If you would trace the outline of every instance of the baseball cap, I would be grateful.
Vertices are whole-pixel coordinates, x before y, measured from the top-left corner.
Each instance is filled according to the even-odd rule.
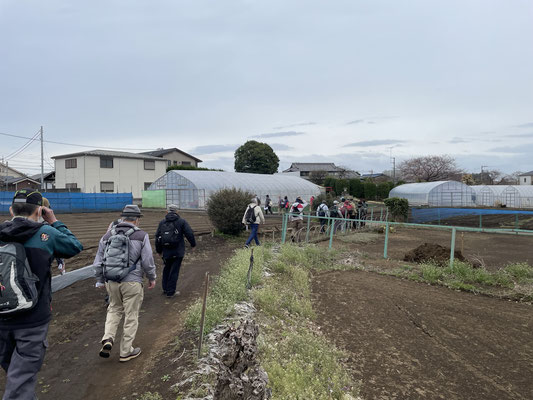
[[[23,189],[16,192],[13,199],[12,203],[24,203],[37,205],[42,206],[43,199],[42,194],[38,191]]]

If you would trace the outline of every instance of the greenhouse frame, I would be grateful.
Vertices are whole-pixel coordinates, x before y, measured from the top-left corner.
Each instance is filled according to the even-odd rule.
[[[450,207],[475,207],[476,193],[471,187],[460,182],[454,181],[438,181],[432,182],[413,183],[401,185],[394,188],[389,192],[389,197],[395,197],[404,198],[408,200],[410,206]]]
[[[257,195],[263,203],[268,193],[275,206],[280,199],[287,195],[290,202],[295,201],[296,197],[301,196],[307,203],[313,195],[315,197],[321,194],[321,187],[299,177],[278,174],[274,175],[213,171],[183,170],[171,170],[151,184],[147,191],[143,192],[143,206],[150,207],[150,203],[145,205],[145,196],[160,206],[162,202],[167,204],[175,204],[182,209],[205,209],[210,196],[216,191],[227,188],[234,188],[244,190]],[[164,200],[156,199],[160,196],[164,196]],[[161,191],[158,193],[149,193],[155,191]]]
[[[476,203],[478,206],[497,207],[504,206],[510,208],[533,208],[533,185],[481,185],[479,186],[472,186],[477,195]]]

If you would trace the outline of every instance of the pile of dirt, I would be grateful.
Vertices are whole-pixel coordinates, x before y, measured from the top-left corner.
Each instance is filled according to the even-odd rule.
[[[425,243],[406,253],[403,259],[404,261],[420,263],[424,262],[431,261],[435,262],[439,264],[444,264],[449,262],[451,249],[437,244],[431,243]],[[456,250],[454,256],[456,260],[465,261],[465,258],[460,251]]]

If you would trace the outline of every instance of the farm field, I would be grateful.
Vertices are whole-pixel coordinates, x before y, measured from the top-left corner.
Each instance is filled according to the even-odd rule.
[[[533,322],[531,305],[511,302],[456,291],[362,271],[337,271],[317,274],[313,281],[314,308],[317,312],[319,324],[325,334],[348,353],[348,363],[354,378],[362,381],[361,395],[366,399],[533,399],[533,345]]]

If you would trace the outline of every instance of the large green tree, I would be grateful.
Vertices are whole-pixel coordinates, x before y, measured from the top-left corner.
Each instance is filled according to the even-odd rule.
[[[279,162],[279,158],[268,144],[251,140],[239,147],[235,152],[235,162],[234,167],[236,172],[268,174],[273,174],[278,171]]]

